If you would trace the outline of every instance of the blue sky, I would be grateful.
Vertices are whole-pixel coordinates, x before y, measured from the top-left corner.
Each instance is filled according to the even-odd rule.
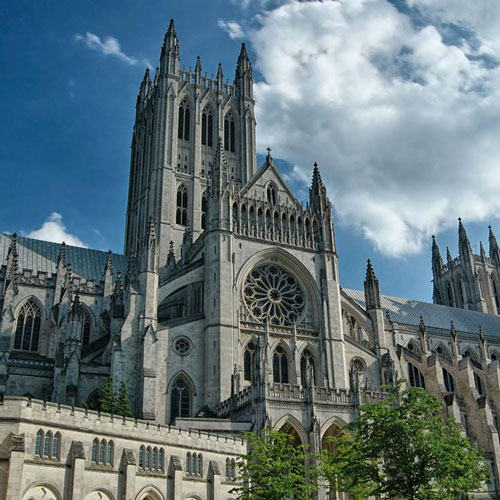
[[[255,69],[259,151],[270,145],[279,166],[300,198],[305,198],[313,161],[318,161],[334,207],[342,286],[361,289],[367,257],[372,259],[383,293],[431,301],[430,235],[436,233],[444,256],[447,244],[455,256],[457,247],[457,216],[463,216],[473,247],[486,240],[490,222],[499,235],[500,181],[500,77],[498,67],[500,47],[495,35],[500,17],[500,10],[490,2],[423,0],[353,0],[349,2],[236,0],[198,1],[41,1],[6,0],[0,4],[0,63],[1,143],[0,230],[41,237],[74,238],[93,248],[122,251],[128,177],[130,144],[136,94],[146,65],[156,66],[164,33],[172,16],[180,38],[181,64],[193,67],[197,55],[201,56],[203,70],[212,75],[221,60],[226,78],[232,79],[241,41],[245,41]]]

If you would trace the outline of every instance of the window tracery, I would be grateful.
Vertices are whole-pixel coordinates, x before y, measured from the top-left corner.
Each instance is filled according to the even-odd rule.
[[[14,349],[17,349],[27,351],[38,351],[39,340],[41,325],[41,312],[39,307],[33,300],[29,300],[22,307],[18,314],[16,323],[14,343]]]
[[[282,346],[277,346],[273,355],[273,381],[276,383],[282,383],[286,384],[289,383],[288,372],[288,359],[286,354]]]
[[[179,108],[178,117],[178,138],[180,139],[189,140],[190,128],[190,110],[186,102],[183,102]]]
[[[243,290],[244,303],[254,320],[260,323],[268,323],[272,325],[289,326],[297,322],[303,317],[306,307],[303,290],[297,280],[289,273],[275,264],[257,266],[250,272],[246,279]]]
[[[191,395],[189,387],[184,377],[181,376],[177,378],[172,387],[171,394],[171,419],[172,423],[177,417],[190,417]]]
[[[177,193],[176,204],[177,208],[176,213],[176,223],[184,226],[188,225],[187,224],[188,196],[186,187],[182,183],[178,188]]]
[[[201,138],[202,145],[205,145],[211,147],[213,146],[213,117],[211,112],[206,110],[202,115],[202,140]]]
[[[256,346],[252,341],[248,343],[244,353],[244,381],[253,381],[254,358]]]

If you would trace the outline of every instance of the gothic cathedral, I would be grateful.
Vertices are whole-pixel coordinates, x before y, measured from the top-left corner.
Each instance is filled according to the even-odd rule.
[[[152,79],[147,69],[138,93],[131,151],[124,255],[0,234],[0,457],[7,465],[0,469],[0,499],[47,500],[101,500],[231,499],[236,459],[247,450],[240,433],[268,428],[285,430],[317,452],[328,445],[327,440],[357,415],[360,405],[385,397],[381,386],[404,378],[409,385],[422,387],[442,400],[444,411],[458,422],[462,432],[485,451],[495,478],[474,498],[498,498],[500,471],[500,443],[497,430],[500,407],[500,322],[497,290],[500,283],[500,250],[490,229],[491,257],[473,255],[463,224],[459,226],[460,257],[443,264],[436,241],[433,245],[434,304],[383,295],[369,260],[362,291],[341,288],[331,204],[317,164],[312,165],[308,203],[300,203],[275,166],[270,148],[263,164],[257,165],[252,66],[243,43],[232,84],[224,82],[221,64],[214,79],[205,76],[199,57],[193,71],[181,69],[178,37],[172,20],[164,39],[158,68]],[[98,410],[101,387],[111,376],[117,389],[123,381],[128,389],[133,418],[117,417]],[[341,493],[320,491],[319,498],[343,498]]]

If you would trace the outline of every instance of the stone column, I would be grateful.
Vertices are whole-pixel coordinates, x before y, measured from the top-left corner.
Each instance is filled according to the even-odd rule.
[[[170,498],[175,499],[179,499],[183,498],[183,471],[181,462],[178,456],[172,454],[170,461],[170,469],[172,480],[172,485],[171,494]]]
[[[84,496],[84,489],[85,483],[84,479],[85,471],[85,453],[83,443],[80,441],[72,441],[72,459],[71,482],[71,500],[83,500]]]
[[[136,469],[136,462],[134,454],[131,449],[124,449],[123,454],[123,458],[124,482],[122,490],[122,500],[131,500],[135,498],[136,490],[135,492]]]
[[[18,500],[22,497],[23,475],[24,459],[25,447],[24,434],[17,434],[11,433],[10,438],[10,442],[9,459],[7,477],[7,490],[5,500]]]
[[[222,500],[221,481],[221,475],[219,467],[218,462],[214,461],[210,461],[208,470],[209,488],[209,499],[214,500]]]

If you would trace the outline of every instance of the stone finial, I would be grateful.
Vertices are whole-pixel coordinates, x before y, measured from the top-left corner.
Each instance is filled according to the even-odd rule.
[[[60,264],[64,266],[66,265],[66,243],[63,241],[61,245],[59,254],[57,262],[58,267]]]
[[[419,329],[420,333],[425,334],[426,332],[426,326],[422,316],[420,316]]]
[[[113,260],[112,251],[110,250],[108,250],[107,254],[107,258],[104,270],[105,275],[107,273],[113,274]]]
[[[450,328],[450,335],[453,341],[456,341],[457,335],[456,329],[455,328],[454,323],[455,322],[451,321]]]
[[[446,248],[447,252],[447,261],[450,262],[453,260],[451,254],[450,249],[449,251],[449,247]]]
[[[482,344],[486,343],[485,342],[485,335],[482,327],[480,324],[479,329],[479,339]]]
[[[364,282],[365,296],[365,301],[366,309],[368,310],[376,308],[380,308],[380,297],[379,284],[374,272],[370,259],[367,259],[367,265],[366,278]]]
[[[137,280],[138,273],[137,268],[137,264],[134,252],[130,252],[128,256],[125,283],[127,285]]]

